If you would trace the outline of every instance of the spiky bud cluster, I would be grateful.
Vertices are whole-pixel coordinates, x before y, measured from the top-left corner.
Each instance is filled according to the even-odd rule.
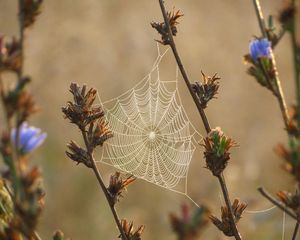
[[[169,45],[170,43],[170,39],[167,24],[166,26],[165,22],[153,22],[152,21],[151,26],[157,30],[157,31],[161,36],[161,40],[155,40],[158,42],[164,45]],[[177,25],[179,24],[178,19],[184,15],[180,12],[180,10],[175,11],[175,9],[174,8],[172,12],[167,12],[167,17],[171,30],[173,36],[176,36],[177,32]]]
[[[209,211],[205,206],[201,206],[192,212],[189,206],[185,204],[184,203],[181,207],[181,215],[179,216],[173,213],[170,213],[169,217],[172,228],[175,233],[180,240],[196,240],[204,230],[207,225],[209,222],[208,215],[209,217]]]
[[[82,148],[72,140],[68,145],[69,151],[66,151],[67,156],[72,160],[78,163],[83,163],[88,167],[92,167],[91,162],[90,155],[97,146],[102,146],[105,141],[111,137],[112,137],[112,133],[108,127],[107,123],[104,119],[104,113],[101,107],[93,105],[95,100],[97,96],[97,90],[91,87],[87,92],[86,86],[81,87],[74,83],[70,84],[70,92],[72,93],[74,101],[73,102],[69,101],[66,106],[62,108],[62,112],[64,113],[64,117],[68,119],[80,129],[84,135],[84,139],[86,144],[87,149]]]
[[[145,226],[144,225],[140,225],[135,231],[133,227],[133,222],[128,222],[127,220],[123,219],[121,222],[122,227],[127,238],[127,240],[142,240],[142,238],[141,237],[145,228]],[[118,237],[121,238],[123,240],[121,235]]]
[[[120,172],[115,172],[115,174],[111,175],[109,185],[107,188],[107,190],[111,198],[113,204],[115,204],[123,197],[123,193],[127,191],[127,186],[131,184],[136,178],[135,177],[131,175],[123,179]]]
[[[221,220],[211,214],[210,218],[212,222],[218,229],[224,233],[224,235],[229,236],[229,237],[234,236],[234,230],[233,230],[230,218],[230,211],[227,206],[222,206],[221,209]],[[247,206],[247,204],[241,202],[237,199],[235,199],[232,205],[232,207],[235,223],[237,223],[241,218],[243,213]]]
[[[298,216],[300,216],[300,188],[298,188],[296,192],[293,194],[289,192],[285,191],[281,191],[277,192],[277,195],[280,200],[289,208],[293,210],[296,214]]]
[[[205,139],[204,137],[204,143],[203,145],[205,149],[204,154],[204,156],[206,160],[206,167],[211,171],[214,176],[220,176],[226,167],[228,162],[230,158],[230,154],[229,150],[234,146],[236,146],[236,144],[234,140],[226,136],[219,127],[216,128],[211,130],[211,131]]]
[[[208,76],[206,76],[201,70],[202,78],[202,83],[195,82],[197,83],[193,84],[192,83],[192,88],[195,93],[202,108],[204,109],[206,108],[208,103],[211,99],[215,98],[215,96],[218,92],[219,87],[219,83],[220,77],[218,77],[215,73],[212,77]]]

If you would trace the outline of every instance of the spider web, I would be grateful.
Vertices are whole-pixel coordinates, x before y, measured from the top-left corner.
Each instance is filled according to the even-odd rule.
[[[100,100],[102,106],[106,114],[106,119],[113,134],[113,138],[106,141],[103,147],[102,156],[100,161],[132,175],[136,177],[157,185],[180,193],[187,194],[187,182],[188,170],[197,142],[202,139],[201,135],[196,131],[189,119],[182,105],[177,85],[178,73],[177,69],[175,80],[165,81],[160,78],[159,66],[163,57],[168,50],[161,54],[158,47],[158,56],[149,74],[145,77],[132,88],[119,96],[108,101],[103,102]]]
[[[123,172],[131,174],[138,178],[186,196],[198,207],[200,206],[189,196],[187,191],[188,171],[191,160],[197,144],[202,140],[202,136],[195,128],[189,119],[183,107],[180,97],[177,84],[178,76],[178,68],[177,68],[175,80],[169,81],[165,81],[160,78],[159,66],[168,49],[162,55],[157,44],[158,56],[149,74],[147,75],[132,88],[119,96],[104,102],[98,95],[100,103],[105,111],[105,117],[114,136],[105,142],[103,146],[102,156],[99,162],[112,166]],[[269,212],[277,208],[273,205],[265,209],[259,210],[246,210],[245,213],[256,215]],[[285,213],[283,213],[282,228],[282,240],[285,238]]]

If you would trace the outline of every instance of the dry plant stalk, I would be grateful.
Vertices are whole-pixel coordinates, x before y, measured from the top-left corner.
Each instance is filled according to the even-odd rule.
[[[109,185],[107,188],[105,185],[101,175],[97,167],[94,157],[94,151],[97,146],[102,146],[107,139],[113,137],[112,133],[104,119],[104,112],[100,106],[95,107],[93,104],[97,96],[97,90],[93,88],[87,90],[86,86],[81,87],[74,83],[70,84],[70,91],[73,96],[73,101],[69,101],[66,106],[61,109],[65,118],[69,119],[71,123],[75,124],[81,132],[85,146],[81,148],[76,142],[72,141],[67,145],[68,149],[66,152],[67,156],[78,164],[82,163],[87,167],[92,169],[96,177],[101,189],[104,194],[114,218],[115,221],[120,233],[119,237],[123,240],[139,240],[144,229],[144,226],[140,226],[135,233],[132,229],[133,223],[128,224],[127,220],[120,220],[115,207],[117,203],[123,195],[123,192],[126,191],[127,186],[132,183],[135,179],[134,177],[130,176],[124,179],[122,178],[120,173],[118,172],[111,176]]]
[[[159,0],[160,6],[164,20],[162,23],[151,22],[152,27],[156,29],[161,36],[160,44],[169,45],[171,48],[183,78],[197,108],[207,133],[205,148],[205,157],[208,169],[212,171],[213,175],[217,177],[219,181],[229,214],[230,229],[236,240],[241,240],[241,236],[237,228],[236,222],[223,173],[229,159],[229,150],[233,145],[233,141],[225,136],[220,129],[217,129],[223,137],[215,137],[220,135],[215,133],[215,130],[211,129],[209,122],[204,110],[207,105],[208,101],[214,97],[219,87],[219,78],[215,75],[212,77],[207,77],[202,73],[204,81],[202,86],[198,83],[192,85],[189,79],[177,50],[173,36],[176,36],[177,32],[178,19],[183,16],[179,11],[167,12],[165,8],[163,0]],[[212,139],[213,139],[213,146],[210,144]]]
[[[7,124],[5,129],[1,129],[0,151],[2,155],[4,163],[7,168],[1,172],[1,189],[0,202],[4,213],[0,217],[1,222],[0,229],[0,238],[17,240],[28,239],[41,239],[36,231],[39,218],[43,209],[44,201],[44,192],[41,183],[41,172],[37,166],[31,166],[30,155],[46,138],[46,134],[39,129],[28,125],[27,121],[31,115],[35,113],[38,109],[32,95],[27,89],[30,79],[28,76],[24,76],[23,69],[24,34],[25,30],[32,25],[39,14],[42,1],[32,0],[19,0],[19,37],[0,37],[0,95]],[[16,76],[16,80],[13,87],[7,87],[6,80],[2,78],[4,72],[13,72]]]

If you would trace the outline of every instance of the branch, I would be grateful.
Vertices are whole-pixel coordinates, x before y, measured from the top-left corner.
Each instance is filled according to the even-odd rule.
[[[193,90],[190,82],[177,50],[175,42],[173,38],[172,31],[169,22],[166,10],[164,5],[164,1],[163,0],[159,0],[160,7],[161,9],[165,24],[168,30],[169,44],[171,48],[183,78],[186,84],[190,94],[192,97],[196,105],[207,133],[211,132],[211,128],[208,120],[203,108],[201,106]],[[225,180],[223,175],[222,175],[218,177],[222,190],[226,205],[230,212],[230,220],[232,229],[236,240],[241,240],[241,237],[239,233],[236,225],[234,216],[226,184]]]
[[[275,205],[291,217],[295,219],[298,223],[299,221],[299,220],[296,214],[288,209],[284,204],[276,199],[270,194],[262,187],[259,187],[258,190],[262,195],[272,203]]]
[[[255,9],[257,17],[259,23],[260,29],[264,38],[268,38],[265,22],[259,0],[253,0],[253,2]]]
[[[211,129],[210,125],[203,108],[201,106],[198,100],[196,95],[193,90],[190,82],[186,72],[179,55],[173,37],[170,25],[168,20],[167,13],[165,9],[163,0],[159,0],[160,5],[161,9],[164,19],[164,21],[166,25],[168,30],[169,44],[172,50],[178,66],[189,91],[189,92],[193,99],[197,107],[197,108],[202,120],[207,133],[208,133],[212,130]]]
[[[274,79],[276,84],[277,90],[275,95],[278,101],[282,115],[286,129],[288,129],[289,125],[289,119],[288,114],[287,107],[283,91],[281,86],[281,82],[278,75],[278,71],[277,71],[275,58],[273,53],[271,50],[271,57],[272,63],[274,70]],[[262,35],[264,36],[262,37],[269,39],[268,37],[267,30],[265,24],[265,22],[261,8],[259,0],[253,0],[254,6]],[[265,73],[266,77],[269,77],[266,75]]]
[[[291,39],[293,54],[294,69],[296,90],[297,104],[297,112],[300,113],[300,47],[298,43],[297,42],[297,26],[296,20],[297,22],[297,18],[296,13],[293,17],[292,21],[291,32]],[[298,125],[300,125],[300,115],[299,113],[297,118],[298,122]],[[293,0],[293,4],[295,9],[296,9],[296,2],[297,1]]]
[[[87,136],[85,129],[82,129],[81,132],[86,146],[87,152],[91,161],[92,164],[92,168],[100,186],[104,194],[109,205],[115,221],[116,223],[123,240],[128,240],[121,224],[121,222],[117,213],[113,202],[112,201],[110,196],[104,183],[101,175],[96,165],[96,163],[93,154],[93,150],[89,145],[88,139]]]

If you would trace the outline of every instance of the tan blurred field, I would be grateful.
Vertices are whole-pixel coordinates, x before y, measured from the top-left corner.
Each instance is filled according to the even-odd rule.
[[[25,54],[26,58],[25,73],[33,77],[31,88],[42,110],[31,121],[48,132],[48,140],[35,156],[35,163],[40,165],[43,169],[46,198],[46,206],[39,229],[44,239],[49,239],[55,229],[61,229],[74,240],[116,239],[118,234],[103,195],[99,190],[93,174],[83,166],[77,166],[64,155],[66,143],[71,139],[80,141],[79,132],[62,117],[61,108],[70,97],[68,90],[71,81],[98,88],[102,99],[108,100],[119,95],[133,86],[148,73],[156,57],[156,44],[154,39],[160,38],[149,23],[153,20],[162,20],[158,1],[140,0],[85,0],[45,0],[42,12],[37,22],[26,34]],[[262,198],[256,190],[259,185],[264,186],[273,193],[281,189],[293,189],[293,180],[280,168],[281,160],[274,154],[273,149],[278,142],[287,142],[279,108],[275,99],[267,90],[262,88],[249,76],[245,73],[246,67],[243,62],[243,56],[248,50],[248,43],[254,35],[260,35],[252,2],[244,0],[196,0],[182,1],[166,1],[169,8],[175,6],[181,9],[185,15],[179,27],[179,33],[176,40],[183,61],[193,82],[200,79],[202,70],[210,76],[216,72],[222,77],[219,97],[208,106],[207,114],[213,126],[219,126],[239,143],[239,147],[234,149],[231,162],[225,173],[231,197],[238,197],[242,200],[249,203],[248,210],[259,210],[268,208],[272,205]],[[181,202],[192,203],[185,197],[139,180],[130,187],[127,195],[118,206],[119,215],[133,221],[137,224],[146,224],[145,240],[163,239],[168,240],[175,239],[168,222],[168,213],[179,209]],[[221,201],[219,184],[204,167],[201,149],[199,146],[191,163],[188,180],[188,194],[198,203],[206,204],[218,215]],[[277,209],[269,212],[256,214],[245,214],[239,226],[244,239],[281,239],[283,214]],[[286,35],[276,50],[279,71],[288,104],[294,104],[293,67],[288,35]],[[0,0],[0,34],[10,35],[18,33],[16,12],[17,0]],[[179,87],[184,106],[192,122],[201,133],[205,132],[196,110],[181,78]],[[172,55],[168,54],[161,68],[163,78],[174,78],[176,66]],[[281,0],[261,0],[266,17],[272,12],[276,15],[281,6]],[[211,224],[204,234],[203,239],[225,239]],[[290,239],[294,223],[287,216],[286,223],[286,239]],[[98,165],[106,180],[115,169],[102,165]]]

